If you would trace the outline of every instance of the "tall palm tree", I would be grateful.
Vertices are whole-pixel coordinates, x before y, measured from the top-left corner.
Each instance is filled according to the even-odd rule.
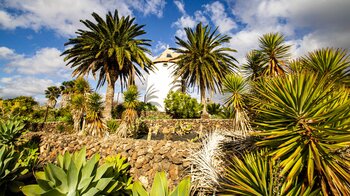
[[[87,75],[91,72],[95,78],[98,73],[98,79],[97,88],[101,87],[107,81],[106,103],[105,104],[104,117],[107,119],[111,118],[111,114],[116,80],[120,79],[122,88],[127,84],[133,84],[136,76],[143,80],[141,68],[147,73],[154,68],[151,61],[145,54],[151,52],[145,47],[149,45],[150,40],[144,39],[139,39],[139,36],[143,35],[147,32],[141,29],[145,26],[143,25],[134,24],[135,18],[128,17],[119,17],[116,9],[113,15],[110,11],[106,16],[105,20],[95,13],[91,14],[96,21],[96,23],[86,20],[80,20],[86,26],[87,30],[78,29],[76,38],[72,38],[64,45],[72,45],[73,47],[63,52],[62,55],[66,55],[65,60],[69,60],[67,64],[74,68],[73,76],[78,76]]]
[[[269,34],[264,34],[259,40],[260,44],[259,44],[261,55],[261,61],[263,68],[263,75],[268,76],[272,76],[283,75],[285,71],[286,70],[282,67],[286,65],[286,62],[290,56],[290,51],[291,45],[288,45],[283,42],[285,42],[285,38],[282,34],[278,33],[267,33]]]
[[[52,86],[48,87],[45,91],[45,97],[48,99],[46,111],[44,119],[44,121],[45,123],[48,115],[48,111],[50,107],[55,108],[57,101],[58,97],[59,97],[61,92],[59,88],[55,86]]]
[[[180,47],[172,49],[176,52],[180,54],[176,59],[177,61],[174,73],[175,81],[181,77],[184,81],[186,85],[191,87],[198,86],[200,91],[201,103],[204,105],[202,115],[204,116],[208,116],[206,105],[205,91],[216,92],[216,90],[221,90],[221,83],[226,74],[233,72],[236,65],[237,60],[229,53],[237,51],[235,50],[221,45],[228,43],[231,38],[226,35],[217,34],[217,28],[213,31],[207,26],[203,26],[200,22],[195,29],[185,28],[187,40],[183,40],[176,36],[176,44]]]
[[[248,92],[249,94],[248,82],[241,76],[233,74],[228,74],[223,81],[223,91],[226,95],[225,103],[228,107],[232,107],[234,111],[233,124],[234,129],[237,131],[241,131],[243,135],[247,134],[251,131],[251,127],[249,118],[247,113],[245,101],[247,100]]]

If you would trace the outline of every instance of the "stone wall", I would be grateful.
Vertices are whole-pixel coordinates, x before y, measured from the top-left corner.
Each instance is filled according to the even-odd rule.
[[[148,120],[140,120],[140,122],[144,122],[146,124],[147,128],[152,130],[152,132],[164,133],[170,132],[174,132],[184,130],[192,131],[198,133],[205,133],[209,131],[217,130],[226,131],[235,131],[232,128],[232,120],[228,119],[162,119]],[[47,122],[42,127],[38,125],[33,126],[38,127],[37,131],[43,131],[48,132],[59,131],[59,127],[66,126],[63,122]],[[118,118],[117,121],[121,121]]]
[[[149,188],[152,184],[154,175],[158,171],[167,171],[170,186],[177,184],[183,177],[187,175],[187,169],[191,162],[185,161],[189,154],[189,149],[200,149],[200,144],[198,143],[162,140],[152,141],[129,139],[124,139],[118,138],[112,135],[110,137],[103,139],[96,138],[91,136],[79,136],[76,134],[62,134],[43,132],[31,133],[41,137],[40,148],[40,157],[41,163],[54,162],[58,154],[66,151],[73,152],[79,150],[84,146],[86,146],[88,156],[98,153],[103,157],[119,153],[128,158],[128,160],[131,165],[131,174],[134,179],[138,179]]]

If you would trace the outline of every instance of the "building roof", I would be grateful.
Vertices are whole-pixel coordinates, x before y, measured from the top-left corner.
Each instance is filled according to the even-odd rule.
[[[159,56],[152,62],[154,63],[169,62],[173,62],[177,61],[175,60],[174,59],[179,56],[179,54],[168,48],[169,49],[167,49]]]

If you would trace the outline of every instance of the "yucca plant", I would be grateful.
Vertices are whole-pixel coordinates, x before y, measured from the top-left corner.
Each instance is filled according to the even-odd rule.
[[[262,52],[258,50],[253,50],[249,52],[248,52],[246,56],[246,63],[242,65],[241,69],[244,76],[250,80],[254,80],[253,81],[260,77],[262,75],[263,67],[262,56]]]
[[[285,44],[285,38],[282,34],[278,33],[268,33],[263,35],[263,36],[259,38],[259,45],[260,49],[259,49],[262,68],[262,74],[265,76],[272,76],[283,75],[285,71],[284,66],[285,66],[287,61],[291,54],[290,53],[291,45]]]
[[[24,126],[25,128],[25,123],[21,122],[23,121],[15,120],[6,120],[1,121],[0,119],[0,144],[14,144],[14,143],[17,139],[23,132]]]
[[[105,133],[107,126],[106,128],[106,123],[104,122],[102,114],[103,110],[103,104],[102,97],[96,92],[89,95],[88,94],[86,109],[87,107],[86,118],[86,126],[84,132],[89,135],[102,137]]]
[[[350,88],[350,68],[349,70],[350,64],[350,56],[346,50],[342,49],[326,48],[321,48],[323,49],[316,50],[310,53],[301,59],[304,68],[312,70],[315,72],[319,73],[320,76],[326,76],[332,81],[334,81],[347,84]]]
[[[349,148],[350,142],[350,133],[349,129],[350,119],[350,107],[349,92],[334,88],[334,83],[329,82],[328,78],[319,76],[308,72],[304,72],[286,76],[263,80],[257,83],[256,90],[259,94],[258,106],[256,111],[258,118],[255,120],[256,128],[262,132],[256,134],[262,138],[255,145],[262,147],[266,147],[270,149],[269,154],[273,161],[280,160],[281,171],[279,175],[285,178],[286,182],[284,189],[286,191],[292,188],[294,183],[302,181],[303,187],[308,187],[316,183],[316,187],[321,187],[323,194],[342,195],[350,195],[350,162],[349,158],[341,153],[345,148]]]
[[[308,187],[304,187],[299,183],[294,183],[292,188],[290,190],[286,190],[286,182],[284,178],[279,175],[280,174],[279,163],[272,160],[271,157],[267,156],[266,150],[260,150],[262,151],[245,153],[242,157],[234,156],[230,162],[229,166],[226,168],[226,172],[224,176],[224,179],[221,183],[223,190],[221,191],[223,194],[236,195],[244,195],[249,196],[253,195],[266,196],[291,195],[300,195],[304,196],[315,195],[319,195],[320,189],[313,190],[313,185]]]
[[[123,93],[124,97],[124,102],[123,104],[126,109],[123,111],[122,116],[122,120],[120,126],[118,127],[117,134],[121,137],[126,137],[134,134],[134,130],[136,122],[136,120],[138,116],[136,109],[139,103],[138,99],[139,97],[139,92],[136,86],[132,85],[128,87],[128,89]]]
[[[167,180],[165,172],[157,172],[155,176],[153,184],[150,192],[147,192],[143,185],[138,181],[135,182],[132,189],[132,195],[135,196],[184,196],[188,196],[190,195],[191,187],[190,177],[187,177],[180,182],[177,187],[176,187],[171,191],[169,191],[168,183]]]
[[[38,184],[23,186],[22,190],[25,195],[92,195],[117,195],[118,191],[114,189],[119,185],[118,177],[115,176],[119,174],[114,169],[114,163],[106,163],[98,167],[100,156],[97,154],[93,155],[90,160],[86,160],[86,149],[84,148],[78,152],[75,152],[73,155],[67,152],[63,155],[59,155],[57,158],[57,165],[49,163],[44,168],[44,172],[36,172],[35,176]]]
[[[225,103],[227,107],[232,107],[234,111],[233,122],[233,129],[236,131],[241,131],[243,135],[245,135],[251,131],[250,119],[249,119],[246,107],[247,107],[245,103],[247,99],[247,97],[249,93],[249,88],[248,83],[242,76],[233,74],[228,74],[230,75],[226,75],[224,80],[223,81],[223,92],[224,92],[226,96]]]

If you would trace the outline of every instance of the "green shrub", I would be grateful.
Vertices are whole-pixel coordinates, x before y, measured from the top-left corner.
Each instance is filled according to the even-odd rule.
[[[25,125],[22,121],[16,120],[8,120],[4,121],[0,121],[0,144],[14,144],[15,141],[20,137],[23,132],[23,127],[24,129]]]
[[[122,115],[122,114],[126,108],[125,108],[123,104],[120,104],[116,105],[114,108],[113,106],[112,113],[112,118],[117,119],[121,119]]]
[[[93,155],[90,160],[86,160],[86,150],[85,148],[80,151],[76,152],[72,155],[67,152],[63,155],[59,155],[57,158],[57,165],[49,163],[44,168],[44,172],[36,172],[35,176],[38,184],[29,185],[22,187],[22,190],[25,195],[100,195],[118,195],[117,191],[121,191],[120,186],[124,184],[119,181],[120,174],[116,168],[117,168],[115,163],[105,163],[100,166],[98,165],[100,157],[98,154]],[[125,170],[118,170],[121,171]]]
[[[222,109],[221,110],[221,105],[217,103],[210,103],[208,104],[207,105],[207,110],[210,115],[219,115]]]
[[[165,172],[157,172],[155,176],[153,184],[150,192],[148,193],[140,182],[138,181],[135,182],[132,189],[133,196],[151,196],[155,195],[160,196],[189,196],[190,194],[191,188],[191,184],[190,177],[187,177],[180,182],[177,187],[174,188],[174,190],[170,191],[169,190],[168,184]]]
[[[65,131],[65,126],[61,124],[60,124],[58,125],[57,125],[56,129],[61,133]]]
[[[165,109],[168,114],[169,114],[174,118],[199,118],[201,114],[201,111],[203,107],[201,104],[199,104],[195,98],[192,98],[187,94],[180,92],[175,92],[171,91],[167,96],[167,97],[164,101],[165,105]]]
[[[106,122],[108,123],[106,124],[109,132],[111,133],[115,133],[118,128],[120,124],[120,122],[116,120],[112,119]]]
[[[157,107],[154,105],[150,103],[140,102],[136,109],[138,112],[147,111],[157,111]]]

